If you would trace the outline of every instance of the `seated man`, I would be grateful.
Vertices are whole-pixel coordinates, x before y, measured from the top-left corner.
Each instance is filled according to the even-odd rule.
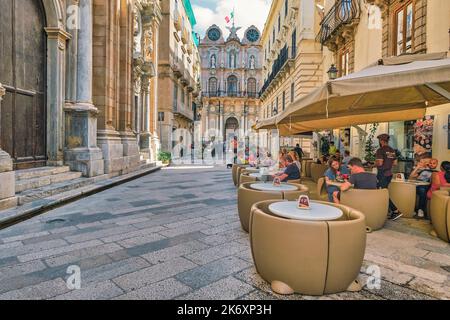
[[[287,155],[280,158],[280,161],[284,168],[283,172],[273,175],[273,178],[278,177],[279,177],[282,182],[287,182],[290,180],[296,180],[300,179],[300,172],[298,167],[294,162],[291,156]]]
[[[351,174],[350,178],[344,182],[344,184],[340,187],[341,191],[345,191],[349,190],[352,186],[356,189],[374,190],[377,189],[377,178],[374,174],[366,172],[363,166],[362,160],[358,158],[352,158],[348,164]]]
[[[436,170],[438,166],[438,159],[433,159],[425,158],[420,160],[418,164],[411,173],[410,179],[414,179],[423,182],[431,183],[431,179],[433,174]],[[426,218],[427,204],[427,193],[431,186],[416,186],[416,192],[419,199],[418,209],[415,217],[419,219]]]

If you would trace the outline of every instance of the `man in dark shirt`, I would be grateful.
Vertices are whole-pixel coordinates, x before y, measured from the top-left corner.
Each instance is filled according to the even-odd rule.
[[[350,179],[344,183],[341,187],[341,191],[345,191],[349,189],[353,186],[356,189],[377,190],[377,178],[374,174],[366,172],[363,166],[361,159],[357,158],[353,158],[349,161],[348,166],[351,172]]]
[[[283,172],[279,174],[274,175],[273,177],[279,177],[282,182],[287,182],[290,180],[296,180],[300,179],[300,172],[298,167],[294,162],[291,156],[288,155],[283,157],[280,160],[281,164],[285,166],[285,168]]]
[[[294,150],[298,155],[299,159],[302,159],[304,157],[304,153],[302,149],[298,143],[294,149]]]
[[[380,147],[376,153],[376,164],[378,171],[377,177],[378,179],[378,187],[382,189],[386,188],[387,189],[392,180],[393,176],[392,168],[397,162],[397,158],[396,151],[392,148],[389,145],[390,136],[386,134],[381,134],[383,135],[378,136]],[[396,220],[402,216],[402,214],[391,200],[389,200],[389,208],[391,213],[389,218],[392,220]]]

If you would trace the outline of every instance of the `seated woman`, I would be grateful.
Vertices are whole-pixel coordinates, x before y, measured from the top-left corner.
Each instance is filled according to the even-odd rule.
[[[428,192],[428,199],[431,199],[432,195],[432,192],[439,190],[444,187],[446,188],[450,188],[450,162],[448,161],[444,161],[441,165],[441,171],[433,174],[431,182],[431,186]]]
[[[328,165],[329,167],[325,173],[325,178],[327,185],[328,200],[337,204],[341,203],[339,199],[340,197],[340,190],[337,186],[329,185],[328,183],[336,180],[340,176],[344,174],[348,174],[349,173],[348,169],[341,165],[339,161],[333,157],[329,160]]]
[[[279,177],[282,182],[287,182],[290,180],[295,180],[300,179],[300,171],[297,166],[293,161],[292,157],[288,155],[280,159],[280,161],[284,168],[283,172],[273,175],[273,178],[278,177]]]

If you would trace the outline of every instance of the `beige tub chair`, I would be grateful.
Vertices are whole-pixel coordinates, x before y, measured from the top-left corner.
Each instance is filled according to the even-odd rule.
[[[415,213],[416,195],[416,186],[412,184],[404,183],[392,182],[389,186],[389,192],[390,198],[398,209],[403,213],[403,218],[413,218]]]
[[[361,289],[361,285],[356,281],[362,265],[366,246],[366,228],[364,215],[358,211],[342,205],[334,205],[344,211],[344,217],[336,221],[303,221],[286,219],[272,215],[269,211],[268,206],[275,201],[266,201],[255,204],[252,208],[250,219],[250,237],[252,253],[256,268],[261,277],[271,284],[273,291],[279,294],[291,294],[296,293],[317,296],[347,291],[356,291]]]
[[[240,184],[245,183],[252,182],[256,182],[257,180],[257,178],[255,177],[251,177],[248,172],[243,172],[245,173],[241,173],[241,175],[239,181]]]
[[[292,201],[296,201],[299,199],[300,195],[308,195],[309,197],[309,188],[306,186],[301,184],[291,183],[290,182],[288,183],[295,186],[299,189],[296,191],[284,191],[283,194],[283,199],[285,200]]]
[[[249,219],[252,206],[256,203],[261,201],[268,200],[279,200],[288,199],[293,201],[298,199],[302,194],[308,195],[309,191],[307,187],[303,185],[296,184],[292,184],[299,189],[296,191],[291,191],[287,192],[279,191],[274,191],[272,192],[255,190],[249,186],[255,182],[250,182],[241,184],[238,190],[238,208],[239,216],[243,230],[247,232],[249,231]]]
[[[317,196],[317,200],[326,201],[328,201],[328,195],[326,187],[326,181],[325,177],[322,177],[321,179],[320,177],[317,183],[317,190],[316,188]]]
[[[367,232],[375,231],[383,228],[387,220],[389,204],[389,193],[387,189],[370,190],[352,189],[341,193],[341,204],[355,209],[363,213],[366,219]]]
[[[313,182],[317,183],[320,178],[324,176],[325,173],[329,166],[320,164],[312,163],[311,166],[311,178],[313,181]]]
[[[434,191],[432,197],[431,201],[430,210],[431,221],[435,232],[438,237],[442,240],[446,242],[450,242],[450,190],[441,190],[437,191]]]
[[[232,174],[233,182],[235,186],[238,186],[238,169],[242,166],[235,164],[233,164],[232,167]]]
[[[302,164],[303,167],[304,166],[304,171],[305,177],[311,179],[311,167],[314,162],[311,160],[306,160],[304,164],[305,165]]]

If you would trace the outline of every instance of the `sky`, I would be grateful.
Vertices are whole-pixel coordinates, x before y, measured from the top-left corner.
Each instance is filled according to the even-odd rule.
[[[233,10],[235,7],[235,17],[236,27],[243,27],[238,33],[241,39],[246,29],[252,25],[255,25],[262,32],[266,20],[271,6],[272,0],[191,0],[191,1],[197,22],[195,29],[201,36],[203,38],[208,27],[213,24],[217,24],[221,28],[226,38],[230,32],[224,28],[227,26],[225,19]]]

